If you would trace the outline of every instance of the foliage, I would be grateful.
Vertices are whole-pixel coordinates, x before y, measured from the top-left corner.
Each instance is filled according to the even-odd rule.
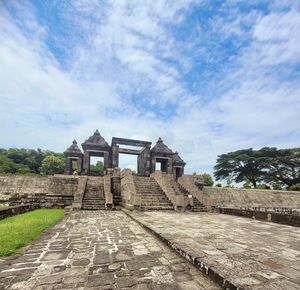
[[[200,176],[202,176],[204,183],[206,186],[213,186],[214,182],[213,179],[211,175],[207,173],[204,173]]]
[[[294,191],[300,191],[300,183],[298,183],[294,185],[289,188],[289,190]]]
[[[300,182],[300,148],[288,149],[279,149],[272,147],[265,147],[259,150],[247,149],[240,150],[218,156],[217,162],[214,168],[214,175],[217,180],[230,178],[235,182],[245,182],[245,186],[249,187],[249,182],[255,188],[259,187],[270,188],[274,183],[276,188],[284,186],[288,188]],[[266,183],[263,185],[258,185],[262,183]]]
[[[31,173],[31,171],[29,167],[23,164],[18,164],[13,161],[5,156],[0,156],[0,173],[19,174],[24,174]]]
[[[288,149],[284,149],[278,150],[275,148],[270,148],[266,147],[261,149],[266,157],[266,168],[268,171],[268,175],[265,181],[270,182],[275,182],[284,186],[288,187],[288,188],[300,182],[300,148]]]
[[[250,185],[249,181],[247,181],[243,184],[243,188],[247,189],[251,189],[251,183]]]
[[[36,149],[38,150],[28,149],[0,149],[0,174],[27,174],[25,175],[39,174],[42,161],[45,157],[50,155],[54,155],[58,157],[63,158],[63,154],[59,153],[55,153],[47,150]]]
[[[272,188],[275,190],[282,190],[283,189],[281,185],[277,183],[271,183]]]
[[[40,173],[44,175],[50,175],[59,174],[64,172],[64,161],[60,158],[51,154],[43,159],[40,169]]]
[[[39,209],[34,211],[33,211],[0,220],[0,256],[8,256],[16,253],[18,249],[26,245],[36,238],[41,232],[50,226],[54,224],[64,217],[64,211],[60,209]]]
[[[97,161],[95,165],[91,164],[90,167],[90,171],[96,173],[103,173],[104,171],[104,166],[103,162],[99,161]]]
[[[265,184],[258,184],[256,187],[256,189],[260,189],[267,190],[271,189],[270,186],[269,186]]]
[[[257,182],[261,179],[262,161],[257,155],[255,151],[251,148],[249,149],[239,150],[235,152],[232,152],[218,156],[217,163],[214,168],[215,170],[214,175],[217,180],[231,178],[237,183],[247,181],[253,184],[255,189]]]
[[[217,187],[222,187],[222,184],[221,183],[217,183],[216,186]]]

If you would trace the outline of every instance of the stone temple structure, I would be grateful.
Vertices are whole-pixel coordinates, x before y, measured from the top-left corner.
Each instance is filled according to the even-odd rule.
[[[156,164],[160,162],[160,167],[161,171],[173,175],[176,179],[184,174],[184,168],[186,163],[182,160],[177,151],[174,153],[168,146],[164,144],[163,140],[159,138],[156,144],[151,148],[152,143],[148,141],[130,139],[115,137],[112,138],[111,146],[106,141],[100,134],[97,129],[94,134],[82,144],[83,154],[75,139],[71,146],[64,151],[65,161],[65,173],[70,175],[74,173],[75,169],[74,162],[77,162],[76,170],[79,175],[90,175],[90,163],[91,157],[102,157],[105,170],[113,169],[119,167],[119,154],[124,154],[137,155],[137,174],[141,176],[150,176],[151,173],[155,172]],[[122,146],[139,147],[139,149],[134,149],[122,148]]]
[[[175,290],[206,289],[249,290],[300,289],[300,192],[217,187],[206,186],[201,175],[184,173],[185,162],[159,138],[153,148],[151,142],[113,137],[110,146],[97,131],[83,143],[81,151],[75,140],[65,152],[66,175],[60,174],[52,176],[0,176],[0,206],[3,201],[11,206],[0,208],[0,219],[38,208],[65,208],[65,216],[63,220],[47,231],[18,257],[6,259],[0,258],[0,289],[170,289]],[[137,175],[127,168],[119,170],[119,154],[132,154],[137,156]],[[102,157],[105,169],[101,176],[94,176],[91,160],[93,156]]]

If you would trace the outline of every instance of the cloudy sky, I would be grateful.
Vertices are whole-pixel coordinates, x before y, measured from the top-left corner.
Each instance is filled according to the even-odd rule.
[[[250,147],[276,146],[282,148],[300,146],[300,1],[277,0],[230,0],[218,1],[169,0],[113,1],[88,0],[50,1],[37,0],[27,1],[1,0],[0,8],[0,147],[38,148],[62,151],[69,146],[74,138],[81,143],[97,129],[109,143],[112,136],[149,140],[155,143],[160,135],[168,146],[178,151],[187,164],[187,172],[211,172],[218,154]],[[121,156],[122,166],[134,165],[134,160]]]

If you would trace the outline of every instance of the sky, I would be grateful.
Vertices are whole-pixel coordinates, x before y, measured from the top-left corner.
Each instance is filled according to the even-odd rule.
[[[294,0],[227,0],[222,1],[194,0],[129,0],[100,1],[92,0],[29,1],[0,0],[0,148],[39,148],[62,152],[76,139],[80,144],[98,129],[109,144],[113,136],[151,141],[155,144],[159,137],[186,161],[186,173],[212,173],[218,155],[240,149],[274,146],[280,148],[300,147],[300,1]],[[134,167],[136,157],[121,156],[121,167]]]

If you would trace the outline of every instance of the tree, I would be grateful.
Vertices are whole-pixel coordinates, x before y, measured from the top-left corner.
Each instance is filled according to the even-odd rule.
[[[41,174],[46,175],[50,175],[59,174],[64,172],[64,161],[60,158],[54,155],[48,155],[50,156],[46,156],[43,160],[40,169]]]
[[[243,188],[246,189],[251,189],[251,183],[250,185],[249,181],[247,181],[243,184]]]
[[[265,166],[263,157],[251,148],[249,149],[240,150],[224,154],[218,156],[217,162],[214,168],[214,175],[217,180],[229,178],[235,182],[250,182],[255,189],[258,182],[261,181],[264,174],[263,169]]]
[[[32,173],[32,172],[29,167],[23,164],[18,164],[14,162],[10,159],[5,156],[0,156],[0,173],[5,174],[27,174]]]
[[[9,173],[18,174],[28,174],[29,171],[32,174],[39,174],[42,161],[46,156],[53,155],[63,159],[63,154],[59,153],[55,153],[51,151],[38,149],[37,150],[31,149],[15,149],[0,149],[0,157],[4,157],[14,163],[10,163],[11,168]],[[6,165],[8,165],[6,159]],[[2,162],[3,164],[3,159]]]
[[[250,182],[255,189],[259,185],[260,188],[269,188],[272,186],[279,189],[282,186],[289,188],[294,185],[300,182],[300,148],[288,149],[278,149],[274,147],[265,147],[258,150],[248,149],[240,150],[218,156],[217,162],[214,168],[215,170],[214,174],[217,180],[231,178],[236,182],[245,182],[247,187]]]
[[[91,164],[90,167],[90,171],[96,173],[103,173],[104,171],[104,166],[103,162],[99,161],[97,161],[95,165]]]
[[[206,186],[213,186],[214,182],[213,179],[211,175],[207,173],[204,173],[200,176],[202,176],[204,183]]]
[[[265,182],[276,183],[284,186],[289,188],[295,185],[300,182],[300,148],[288,149],[281,149],[279,150],[275,148],[270,148],[266,147],[259,150],[265,154],[263,155],[267,156],[266,169],[269,173],[264,177]]]

